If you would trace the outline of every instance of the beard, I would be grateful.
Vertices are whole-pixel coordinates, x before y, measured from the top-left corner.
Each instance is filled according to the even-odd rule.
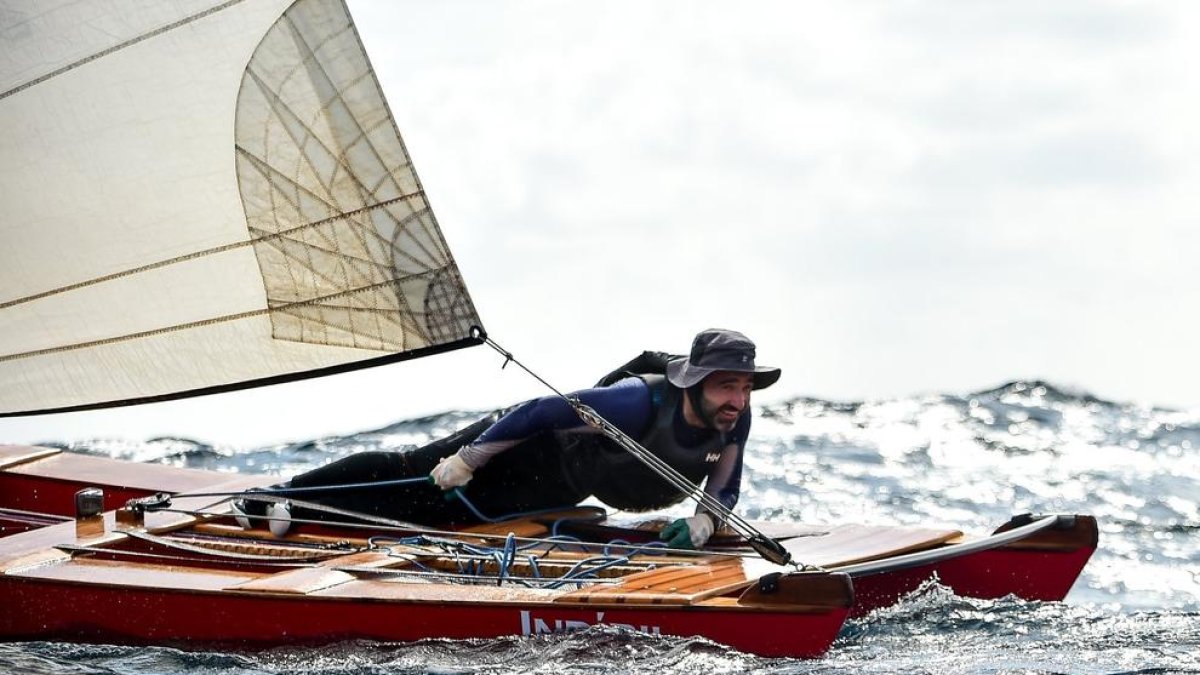
[[[713,428],[725,433],[731,432],[740,419],[741,414],[745,412],[745,408],[739,410],[733,406],[717,404],[702,396],[701,407],[705,417],[710,423]]]

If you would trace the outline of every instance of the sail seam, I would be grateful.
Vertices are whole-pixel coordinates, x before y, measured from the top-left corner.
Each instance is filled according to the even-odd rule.
[[[426,200],[426,213],[429,219],[425,229],[444,253],[445,269],[451,270],[458,287],[463,288],[462,298],[472,316],[478,316],[472,300],[465,290],[455,259],[441,231],[432,209],[432,205]],[[370,64],[370,60],[357,28],[351,20],[349,28],[366,62],[373,83],[384,111],[390,122],[401,151],[411,167],[412,157],[397,125],[378,78]],[[423,184],[414,167],[412,167],[411,176],[419,191],[424,192]],[[345,0],[339,0],[343,11],[349,17],[349,9]]]
[[[344,306],[330,304],[331,307],[347,312],[356,313],[373,312],[377,314],[400,314],[400,307],[383,309],[372,307],[368,303],[360,302],[355,304],[351,295],[351,303]],[[314,245],[298,240],[287,239],[283,241],[290,242],[316,250],[332,254],[332,251],[325,251]],[[274,241],[267,244],[276,249],[280,254],[293,259],[297,259],[293,255],[281,248],[280,242]],[[309,271],[316,276],[321,278],[325,281],[332,283],[336,283],[330,276],[321,274],[315,267]],[[268,303],[274,310],[279,308],[272,306],[276,303],[280,303],[279,307],[286,308],[290,304],[286,301],[281,301],[268,297]],[[393,327],[398,327],[403,331],[405,327],[402,321],[389,317],[389,322]],[[371,277],[364,274],[358,275],[364,277],[364,281],[368,281]],[[384,269],[389,272],[393,272],[395,268],[387,267]],[[316,322],[327,326],[332,324],[323,321]],[[343,258],[350,261],[354,261],[355,259],[343,256]],[[371,264],[377,264],[370,261],[362,261]],[[381,343],[385,341],[381,336],[379,340]],[[306,318],[299,315],[291,314],[300,318]],[[382,335],[384,331],[380,330],[378,334]],[[356,331],[350,330],[351,334]],[[306,340],[301,339],[302,342]]]
[[[403,201],[424,196],[418,191],[310,223],[259,238],[227,244],[161,261],[57,288],[0,303],[0,310],[41,299],[168,266],[277,239],[286,239],[290,235],[303,230],[318,227],[342,219],[347,218]]]
[[[0,94],[0,100],[25,90],[91,62],[104,57],[128,47],[178,28],[241,3],[244,0],[230,0],[220,5],[208,9],[170,24],[161,27],[76,61],[51,72],[24,83]]]
[[[406,352],[394,353],[368,359],[284,374],[204,387],[167,394],[160,394],[123,398],[86,404],[72,405],[15,411],[0,411],[0,418],[93,410],[174,400],[241,390],[257,387],[322,377],[421,358],[481,344],[485,334],[480,326],[473,326],[469,336],[456,339],[450,342],[421,347]]]
[[[282,312],[307,306],[311,306],[369,291],[412,278],[417,278],[430,274],[436,274],[438,269],[389,280],[312,299],[283,304],[275,307],[271,307],[217,317],[118,336],[6,355],[0,355],[0,362],[4,362],[56,353],[101,346],[150,337],[162,334],[245,319],[277,312]]]

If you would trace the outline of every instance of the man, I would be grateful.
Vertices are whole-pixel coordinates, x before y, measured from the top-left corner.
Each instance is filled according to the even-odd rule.
[[[463,488],[472,505],[487,516],[495,516],[574,505],[590,496],[620,510],[645,511],[678,503],[687,497],[638,459],[583,422],[563,398],[552,396],[529,401],[501,414],[492,415],[450,436],[408,453],[364,452],[293,478],[286,487],[305,488],[390,480],[426,475],[441,489]],[[572,394],[694,483],[705,481],[705,491],[731,510],[738,500],[744,448],[750,429],[750,393],[778,381],[780,369],[755,366],[755,344],[736,331],[711,329],[696,335],[689,356],[672,358],[650,351],[634,361],[602,380],[603,385]],[[430,524],[478,523],[473,511],[458,500],[445,498],[429,486],[412,484],[350,491],[307,492],[298,497],[342,509]],[[702,508],[695,515],[674,521],[661,534],[675,548],[700,548],[711,535],[720,519]],[[272,508],[272,532],[287,532],[287,511]],[[665,374],[638,372],[653,361],[666,361]]]

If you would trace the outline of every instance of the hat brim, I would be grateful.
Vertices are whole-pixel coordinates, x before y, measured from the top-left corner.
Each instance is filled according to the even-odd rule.
[[[684,389],[691,387],[701,382],[704,378],[713,373],[722,371],[751,373],[753,377],[752,390],[766,389],[778,381],[781,376],[781,369],[768,367],[757,367],[752,370],[741,370],[726,368],[705,368],[692,366],[686,358],[680,358],[667,363],[666,376],[669,382],[675,386]]]

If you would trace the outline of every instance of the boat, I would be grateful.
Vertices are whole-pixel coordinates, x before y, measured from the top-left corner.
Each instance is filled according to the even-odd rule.
[[[64,3],[36,9],[7,8],[0,19],[7,40],[0,75],[3,185],[0,224],[0,416],[48,414],[216,394],[421,358],[489,341],[344,3],[340,0],[209,1],[138,9],[122,3]],[[231,500],[273,479],[140,464],[37,447],[1,446],[0,465],[0,639],[91,641],[192,646],[537,635],[601,625],[653,634],[699,637],[764,656],[811,657],[826,653],[847,619],[890,604],[934,577],[961,595],[1060,600],[1096,548],[1096,522],[1083,514],[1016,518],[986,537],[969,537],[952,528],[756,523],[734,517],[703,552],[673,551],[652,543],[663,523],[584,507],[450,529],[358,518],[299,524],[279,539],[260,523],[244,530],[231,511]]]
[[[737,535],[718,533],[710,550],[691,554],[649,546],[666,520],[624,518],[592,508],[527,516],[447,531],[406,524],[296,523],[284,538],[271,537],[264,523],[247,531],[233,521],[227,496],[272,482],[268,476],[241,476],[79,455],[50,448],[0,446],[0,602],[0,638],[180,645],[235,644],[242,647],[363,639],[408,641],[426,637],[475,638],[556,633],[599,625],[657,635],[698,636],[762,656],[813,657],[826,653],[847,619],[890,605],[935,577],[960,595],[989,598],[1012,595],[1033,600],[1062,600],[1097,546],[1096,522],[1087,515],[1016,519],[988,537],[968,538],[956,530],[862,525],[823,527],[757,523],[804,563],[785,569],[755,554]]]
[[[171,645],[230,644],[246,647],[359,639],[410,641],[428,637],[476,638],[553,633],[600,625],[652,634],[704,637],[744,651],[767,656],[816,657],[830,648],[849,612],[854,594],[847,575],[820,571],[781,571],[758,558],[713,553],[693,556],[611,544],[586,546],[549,538],[548,515],[447,532],[405,527],[338,528],[326,524],[296,528],[283,539],[272,538],[263,527],[245,531],[230,518],[227,498],[187,497],[188,492],[238,491],[265,484],[267,478],[135,464],[38,448],[0,447],[0,606],[0,638],[7,640],[59,640]],[[174,492],[170,510],[137,509],[138,500]],[[103,512],[106,499],[133,505]]]

